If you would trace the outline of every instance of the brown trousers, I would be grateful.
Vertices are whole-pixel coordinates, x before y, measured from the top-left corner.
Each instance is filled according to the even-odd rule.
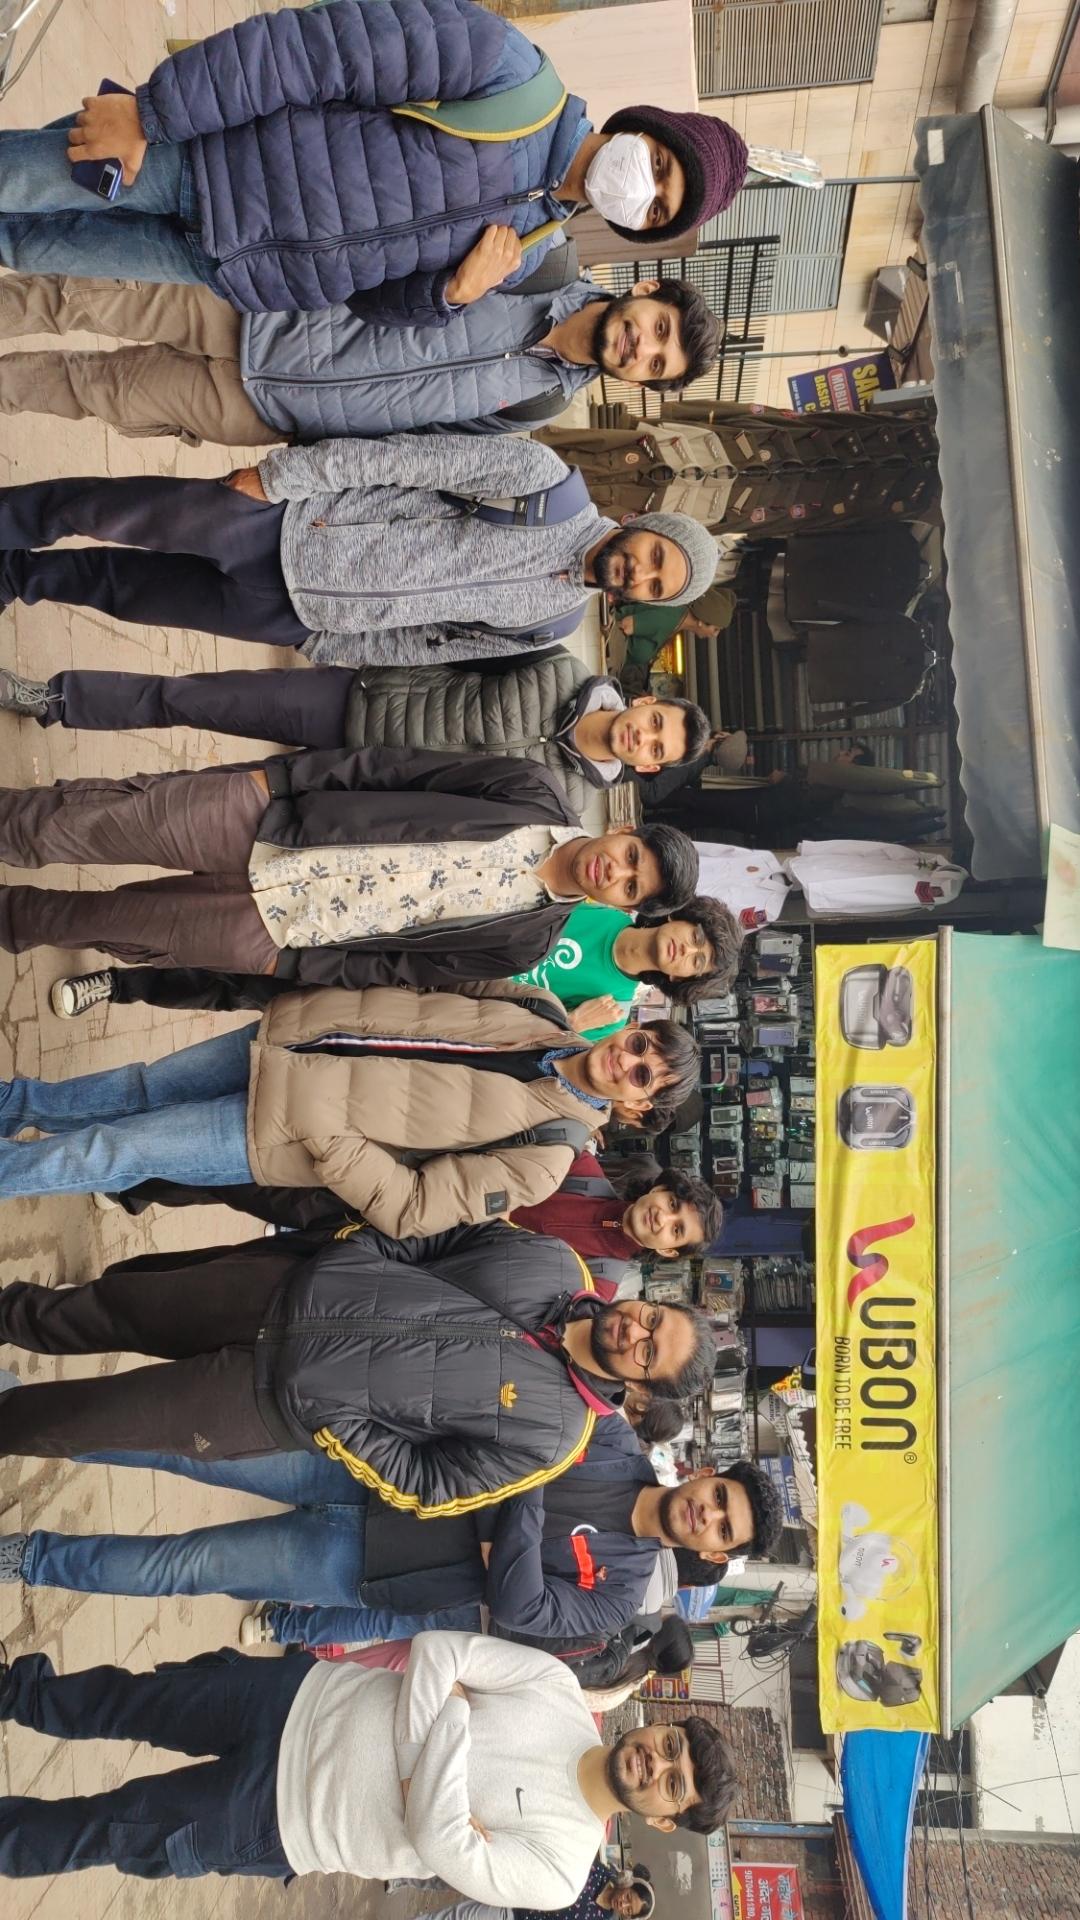
[[[130,777],[65,781],[46,789],[0,790],[0,859],[9,865],[34,868],[58,862],[76,865],[152,865],[182,870],[159,880],[125,885],[109,891],[49,889],[27,886],[0,888],[0,948],[17,953],[39,945],[73,948],[94,947],[121,960],[155,966],[182,965],[248,973],[272,972],[278,952],[257,910],[247,880],[248,860],[268,798],[247,768],[228,768]]]
[[[193,445],[204,440],[230,446],[262,446],[277,443],[283,437],[264,421],[246,395],[240,375],[241,316],[206,287],[12,274],[0,276],[0,338],[86,332],[134,343],[111,351],[66,349],[9,353],[0,358],[0,416],[32,411],[69,419],[94,418],[130,437],[173,435]]]

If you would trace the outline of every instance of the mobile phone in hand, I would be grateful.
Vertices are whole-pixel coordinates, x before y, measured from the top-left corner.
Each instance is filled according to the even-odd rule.
[[[70,169],[72,182],[109,202],[115,201],[123,182],[123,165],[118,159],[109,158],[73,163]],[[131,93],[130,89],[106,79],[99,86],[98,93]]]

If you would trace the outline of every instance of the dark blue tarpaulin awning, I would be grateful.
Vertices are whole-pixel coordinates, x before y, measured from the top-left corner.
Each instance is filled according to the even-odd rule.
[[[841,1760],[841,1781],[844,1799],[844,1818],[855,1859],[877,1920],[905,1920],[909,1857],[915,1800],[926,1762],[929,1740],[927,1735],[870,1730],[845,1735]]]

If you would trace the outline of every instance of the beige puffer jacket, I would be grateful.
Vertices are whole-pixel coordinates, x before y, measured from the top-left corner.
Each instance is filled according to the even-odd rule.
[[[519,1146],[492,1153],[459,1151],[504,1139],[555,1118],[605,1124],[610,1109],[592,1110],[552,1076],[529,1083],[463,1064],[291,1051],[334,1034],[411,1040],[422,1046],[442,1041],[540,1053],[577,1039],[564,1026],[517,1002],[560,1004],[536,989],[499,981],[474,983],[469,993],[423,992],[376,986],[359,992],[330,988],[279,996],[264,1015],[253,1049],[248,1112],[248,1146],[254,1179],[265,1186],[327,1186],[380,1230],[395,1237],[431,1234],[461,1224],[488,1220],[524,1204],[536,1204],[558,1188],[575,1156],[571,1145]],[[416,1170],[401,1162],[407,1151],[435,1153]]]

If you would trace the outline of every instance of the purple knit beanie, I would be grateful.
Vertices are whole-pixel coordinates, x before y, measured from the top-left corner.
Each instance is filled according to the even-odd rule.
[[[613,230],[629,240],[665,242],[693,230],[727,208],[744,184],[748,167],[748,148],[739,133],[722,119],[696,112],[675,112],[643,105],[622,109],[607,120],[600,131],[609,134],[624,132],[649,134],[674,152],[684,170],[687,184],[683,204],[676,217],[664,226],[634,231],[611,224]]]

